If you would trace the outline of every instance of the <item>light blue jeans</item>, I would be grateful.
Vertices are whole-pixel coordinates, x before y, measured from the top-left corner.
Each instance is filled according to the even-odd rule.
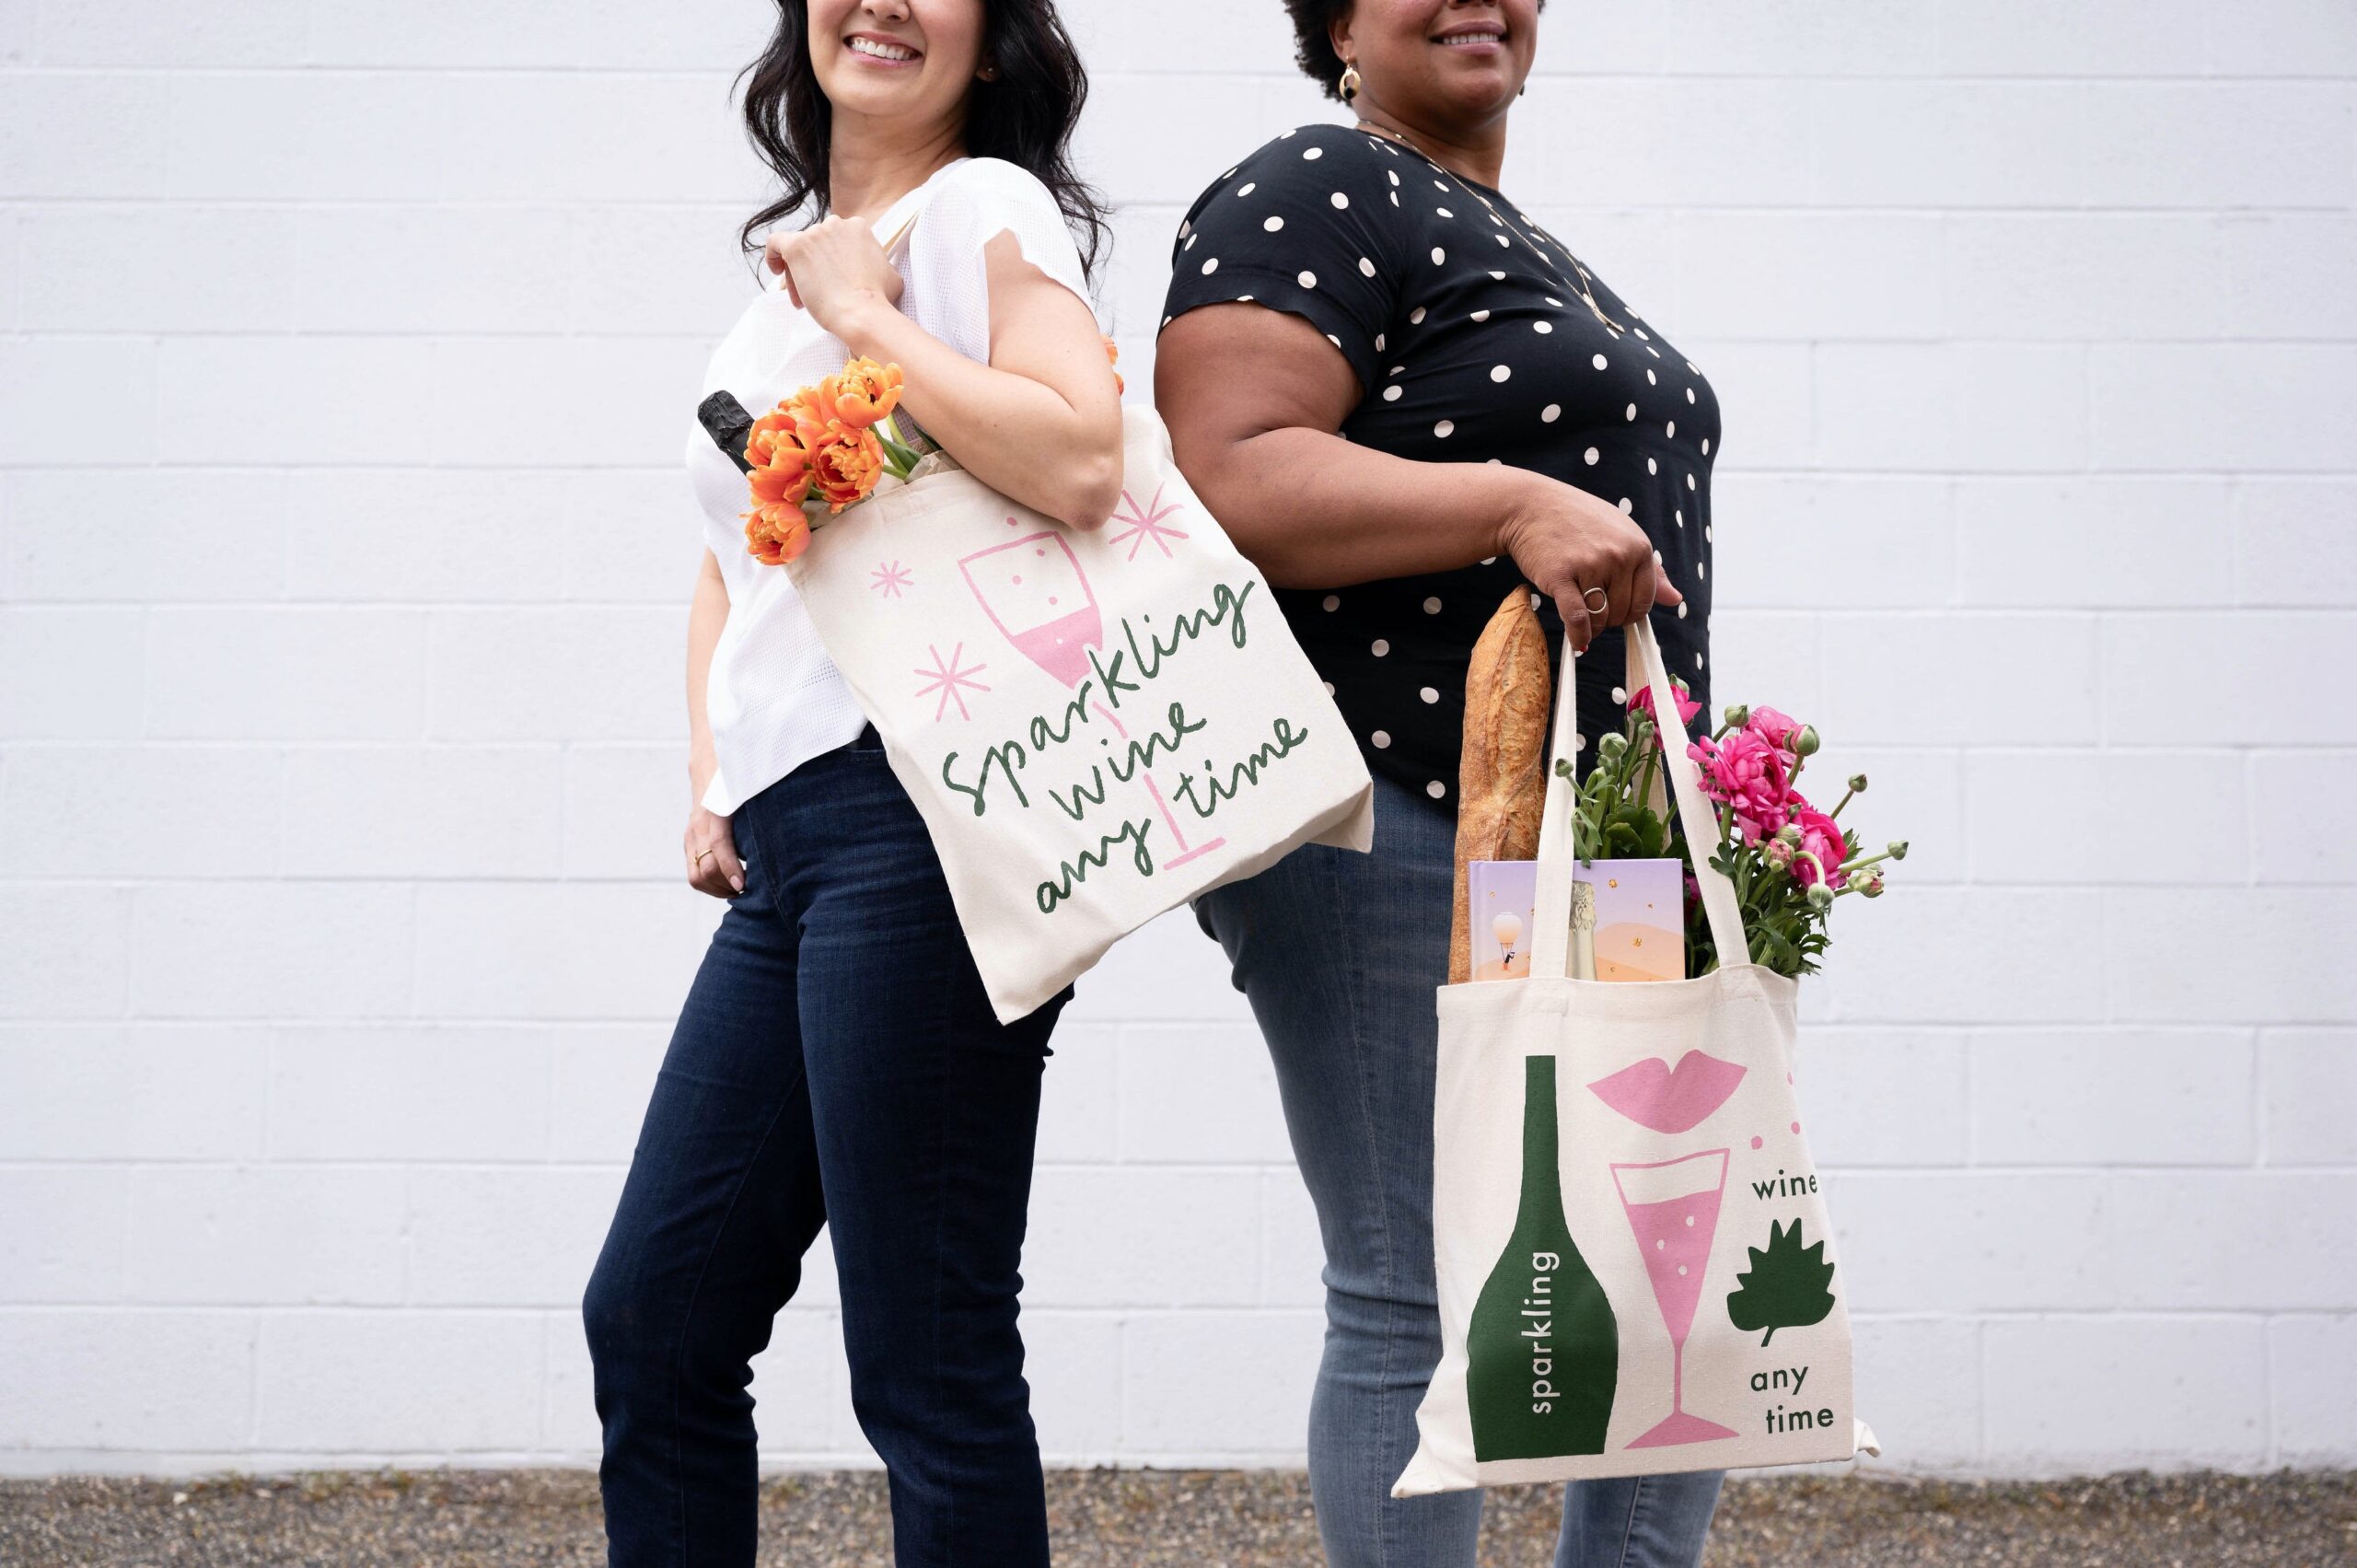
[[[1320,1219],[1328,1327],[1309,1420],[1309,1474],[1325,1552],[1331,1568],[1472,1568],[1482,1495],[1477,1491],[1393,1501],[1388,1491],[1416,1448],[1415,1413],[1440,1355],[1432,1218],[1434,1098],[1437,1041],[1434,989],[1446,981],[1454,867],[1454,816],[1378,777],[1372,854],[1308,844],[1258,877],[1206,892],[1193,903],[1199,924],[1222,944],[1271,1051],[1295,1154]],[[1701,1471],[1568,1485],[1557,1568],[1692,1568],[1701,1559],[1724,1472]]]

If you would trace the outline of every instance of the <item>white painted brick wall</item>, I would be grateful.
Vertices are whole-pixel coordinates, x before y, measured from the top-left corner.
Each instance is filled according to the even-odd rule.
[[[758,0],[470,4],[458,0],[0,0],[0,1470],[590,1460],[598,1442],[575,1307],[713,905],[678,887],[680,635],[697,537],[676,443],[702,359],[745,295],[729,234],[762,187],[726,104],[765,21]],[[1806,1003],[1805,1092],[1859,1312],[1860,1394],[1899,1466],[1980,1471],[2357,1461],[2357,997],[2341,770],[2357,762],[2357,13],[2342,0],[1622,2],[1550,20],[1506,182],[1711,371],[1726,407],[1718,690],[1800,711],[1877,780],[1863,821],[1914,841],[1891,898],[1854,916]],[[1043,1443],[1060,1462],[1295,1463],[1320,1331],[1315,1219],[1293,1173],[1270,1070],[1214,950],[1181,914],[1141,933],[1080,987],[1050,1074],[1026,1312]],[[1331,113],[1294,74],[1275,0],[1066,0],[1097,84],[1081,154],[1122,211],[1107,300],[1132,389],[1146,391],[1167,235],[1202,181],[1276,128]],[[825,1249],[758,1366],[766,1455],[783,1465],[860,1460]]]

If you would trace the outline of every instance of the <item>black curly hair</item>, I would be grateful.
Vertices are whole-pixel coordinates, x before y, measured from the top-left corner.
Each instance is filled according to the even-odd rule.
[[[1295,61],[1303,72],[1320,83],[1326,97],[1341,100],[1339,84],[1344,66],[1330,44],[1330,31],[1333,21],[1350,11],[1355,0],[1284,0],[1286,10],[1294,25],[1296,40]]]
[[[1285,8],[1294,25],[1296,41],[1295,60],[1301,70],[1320,84],[1325,96],[1341,102],[1340,81],[1345,66],[1330,44],[1331,23],[1349,13],[1356,0],[1284,0]],[[1539,9],[1544,10],[1545,0],[1539,0]]]

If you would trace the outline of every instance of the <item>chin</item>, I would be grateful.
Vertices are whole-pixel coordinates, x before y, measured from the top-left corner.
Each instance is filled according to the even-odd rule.
[[[898,79],[885,79],[853,67],[832,74],[833,79],[821,81],[821,87],[830,103],[836,108],[868,115],[884,115],[910,111],[922,99],[923,71],[911,72]]]
[[[1457,107],[1466,119],[1473,121],[1488,119],[1506,110],[1514,103],[1519,87],[1500,71],[1490,69],[1478,72],[1454,73],[1438,83],[1440,97]]]

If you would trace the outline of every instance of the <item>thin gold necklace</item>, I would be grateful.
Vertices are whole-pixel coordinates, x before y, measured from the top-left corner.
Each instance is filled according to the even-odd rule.
[[[1386,136],[1416,153],[1437,171],[1446,175],[1503,223],[1506,220],[1498,215],[1495,204],[1457,173],[1430,155],[1404,134],[1360,118],[1356,123],[1360,129]],[[1632,330],[1613,319],[1601,309],[1593,294],[1593,279],[1582,263],[1557,242],[1557,246],[1580,279],[1579,285],[1573,290],[1599,322],[1616,333]],[[1520,235],[1542,259],[1547,252],[1526,233]]]

